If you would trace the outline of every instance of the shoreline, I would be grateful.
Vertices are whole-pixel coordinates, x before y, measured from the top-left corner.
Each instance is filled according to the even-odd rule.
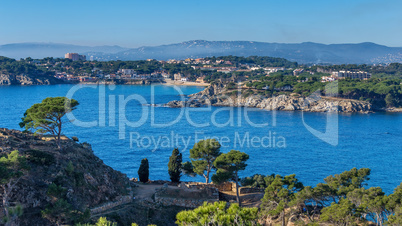
[[[161,82],[151,83],[154,84],[169,86],[199,86],[206,87],[210,85],[209,83],[205,83],[189,82],[183,82],[179,81],[181,82],[164,82],[166,83]],[[93,85],[102,84],[109,85],[107,84],[122,85],[151,85],[149,84],[140,84],[128,83],[118,84],[111,82],[81,82],[75,84],[84,84]],[[70,83],[73,84],[75,83]]]
[[[204,83],[206,82],[201,83],[195,82],[186,82],[180,81],[166,80],[165,78],[165,82],[167,82],[162,84],[171,86],[175,85],[180,86],[204,86],[206,87],[210,85],[210,83]]]
[[[102,84],[109,85],[107,84],[124,85],[144,85],[157,84],[169,86],[199,86],[206,87],[210,85],[210,83],[206,83],[190,82],[177,81],[167,80],[163,80],[166,82],[155,82],[142,84],[136,82],[136,83],[127,83],[117,84],[114,82],[87,82],[69,83],[65,83],[68,84],[84,84],[93,85]],[[145,80],[140,80],[143,81],[147,81]],[[55,84],[53,85],[57,85],[59,84]]]
[[[319,112],[359,113],[365,114],[378,112],[395,113],[402,113],[402,108],[393,108],[377,107],[367,102],[351,99],[336,98],[323,96],[316,100],[312,99],[283,94],[278,96],[262,98],[258,96],[238,97],[233,99],[231,95],[230,98],[221,97],[228,94],[223,84],[214,84],[197,93],[188,95],[194,99],[185,101],[171,101],[163,105],[172,108],[195,107],[200,107],[205,105],[209,105],[221,107],[241,107],[246,106],[265,110],[292,111]]]

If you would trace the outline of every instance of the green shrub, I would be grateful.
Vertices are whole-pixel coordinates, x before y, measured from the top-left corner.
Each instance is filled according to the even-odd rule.
[[[145,158],[141,160],[141,164],[138,171],[139,179],[142,183],[148,182],[149,178],[149,164],[147,159]]]
[[[55,163],[55,157],[51,154],[41,151],[32,149],[25,152],[25,154],[28,160],[29,161],[35,164],[48,166],[54,163]]]

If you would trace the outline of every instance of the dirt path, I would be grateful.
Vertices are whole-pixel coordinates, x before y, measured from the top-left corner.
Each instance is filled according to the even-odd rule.
[[[163,185],[148,184],[144,184],[138,183],[138,187],[135,187],[134,190],[134,194],[135,200],[139,200],[148,199],[152,198],[153,194],[155,193],[157,189],[159,189],[163,187]],[[180,189],[179,187],[170,185],[168,186],[169,190],[174,189]]]
[[[136,184],[139,186],[134,188],[134,196],[136,200],[151,199],[153,195],[156,191],[156,189],[158,189],[162,188],[163,185],[144,184],[143,184]]]

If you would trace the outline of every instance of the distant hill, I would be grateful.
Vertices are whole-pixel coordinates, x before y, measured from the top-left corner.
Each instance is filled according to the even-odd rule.
[[[279,57],[300,63],[325,64],[344,64],[353,63],[360,64],[364,63],[368,64],[379,63],[402,62],[402,47],[389,47],[372,43],[346,44],[330,44],[330,45],[308,42],[294,44],[257,42],[247,41],[215,41],[195,40],[180,43],[157,46],[151,46],[129,49],[117,46],[103,46],[93,47],[61,44],[45,43],[30,43],[12,44],[0,46],[0,55],[16,58],[22,58],[30,56],[33,58],[42,58],[47,56],[58,57],[63,57],[65,52],[76,52],[87,55],[88,57],[92,56],[98,60],[134,60],[155,59],[160,60],[194,58],[198,58],[212,56],[222,56],[226,55],[247,56],[255,55],[260,56],[264,56]]]
[[[0,56],[4,56],[17,59],[29,57],[37,59],[48,57],[53,57],[57,58],[64,57],[64,54],[70,52],[84,53],[91,52],[99,52],[105,54],[112,54],[127,50],[129,49],[118,46],[97,46],[93,47],[67,44],[53,43],[15,43],[11,44],[0,45]]]

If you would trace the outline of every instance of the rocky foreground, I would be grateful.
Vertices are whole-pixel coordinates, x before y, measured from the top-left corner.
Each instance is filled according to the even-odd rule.
[[[369,102],[355,100],[335,98],[317,96],[313,96],[305,98],[295,94],[287,95],[281,95],[269,98],[259,95],[244,96],[242,95],[233,95],[231,90],[227,90],[222,83],[216,83],[208,87],[204,90],[198,93],[190,95],[188,100],[180,101],[175,100],[168,103],[164,106],[176,108],[187,107],[200,107],[205,105],[233,107],[248,107],[259,108],[267,110],[296,111],[296,110],[314,112],[355,112],[368,113],[373,111],[373,107]]]
[[[17,149],[19,155],[27,161],[22,175],[15,177],[11,184],[15,184],[11,190],[7,189],[7,185],[1,181],[0,186],[0,222],[2,226],[5,213],[5,204],[12,208],[21,205],[22,213],[12,222],[16,225],[75,225],[79,223],[90,223],[96,222],[98,218],[103,216],[121,225],[130,225],[134,222],[141,226],[150,224],[163,225],[174,225],[176,213],[186,208],[178,206],[162,206],[150,198],[156,191],[146,186],[145,189],[138,188],[138,184],[129,179],[126,175],[108,166],[93,153],[91,146],[87,143],[80,143],[66,137],[62,137],[62,150],[58,149],[56,143],[52,137],[45,137],[19,131],[0,128],[0,157],[4,157]],[[4,180],[4,172],[0,168],[0,174]],[[133,162],[133,168],[138,168],[137,164]],[[7,200],[5,191],[9,191]],[[150,197],[144,198],[148,193]],[[8,204],[3,201],[8,200]]]
[[[120,201],[131,194],[131,188],[129,179],[123,174],[104,164],[102,160],[95,156],[90,145],[86,143],[81,144],[64,137],[62,142],[63,150],[58,150],[56,143],[52,140],[48,141],[42,137],[14,130],[0,129],[0,151],[2,156],[17,149],[20,155],[25,157],[29,167],[18,181],[11,193],[9,194],[11,203],[16,204],[21,204],[23,208],[23,214],[18,220],[19,225],[44,225],[66,223],[72,223],[77,220],[84,220],[90,214],[91,210],[104,203]],[[4,202],[1,206],[0,217],[1,219],[4,207]],[[3,194],[4,190],[2,186],[0,193]],[[78,219],[73,219],[74,214]]]

